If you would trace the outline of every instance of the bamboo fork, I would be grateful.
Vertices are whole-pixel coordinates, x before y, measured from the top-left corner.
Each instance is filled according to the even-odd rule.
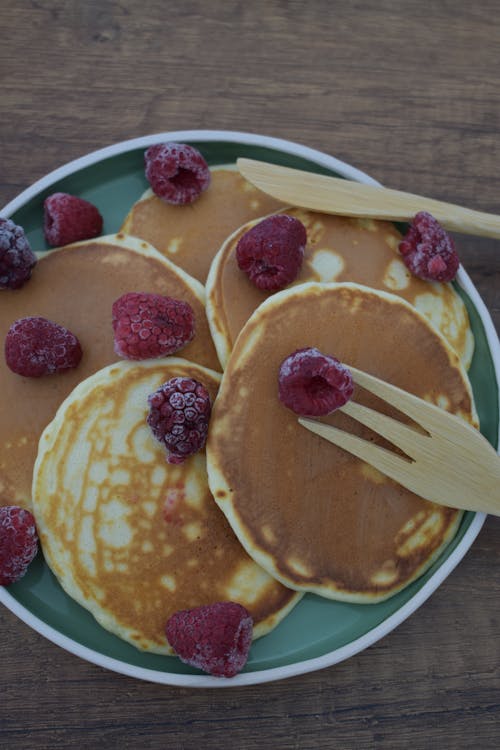
[[[354,181],[326,176],[240,157],[237,161],[238,169],[244,177],[262,191],[285,203],[316,211],[349,216],[402,221],[407,221],[420,211],[428,211],[448,230],[464,233],[496,238],[500,238],[500,216],[468,209],[460,206],[383,187],[363,184]]]
[[[461,419],[444,411],[438,407],[362,371],[349,367],[355,382],[411,418],[428,433],[423,434],[409,426],[351,400],[341,408],[343,412],[376,432],[402,450],[408,458],[327,424],[308,418],[299,418],[300,424],[339,447],[348,451],[423,498],[445,506],[500,515],[500,457],[481,433]]]

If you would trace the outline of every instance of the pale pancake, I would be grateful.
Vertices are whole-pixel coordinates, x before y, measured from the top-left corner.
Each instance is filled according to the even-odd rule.
[[[262,304],[245,325],[233,349],[213,412],[207,447],[209,480],[212,493],[250,555],[272,575],[290,587],[314,592],[329,598],[355,602],[374,602],[387,598],[423,573],[455,535],[462,513],[423,500],[364,463],[300,426],[296,416],[278,400],[278,372],[281,361],[296,349],[311,346],[395,384],[477,424],[470,386],[457,355],[421,314],[399,297],[354,284],[323,284],[309,283],[278,293]],[[373,440],[375,436],[338,411],[324,420]],[[392,413],[373,397],[357,389],[354,399]]]
[[[29,507],[33,467],[39,438],[43,429],[53,417],[59,405],[76,384],[94,372],[119,359],[114,351],[111,313],[113,301],[128,291],[152,292],[186,300],[195,312],[196,334],[192,342],[182,350],[182,356],[208,367],[219,369],[217,356],[211,339],[204,307],[205,297],[202,285],[164,258],[145,242],[118,234],[72,245],[42,254],[29,282],[20,290],[3,290],[0,294],[0,337],[3,341],[10,326],[16,319],[28,316],[42,316],[69,328],[80,340],[83,350],[83,357],[78,367],[66,372],[34,379],[19,376],[8,368],[2,356],[0,364],[0,390],[2,394],[0,420],[0,505],[15,503]]]
[[[177,610],[229,599],[247,606],[255,621],[255,638],[270,631],[301,597],[272,579],[248,557],[212,498],[208,486],[204,451],[190,457],[181,465],[167,464],[165,449],[155,440],[146,421],[148,410],[147,397],[168,379],[178,376],[194,377],[205,385],[214,400],[221,376],[177,357],[133,363],[124,361],[108,366],[77,386],[61,406],[54,420],[42,434],[33,483],[34,510],[45,558],[66,592],[91,612],[102,626],[141,649],[158,653],[170,653],[163,629],[169,616]]]
[[[149,190],[132,207],[121,228],[124,232],[147,240],[164,255],[204,284],[213,258],[228,235],[245,222],[278,209],[282,204],[258,190],[241,176],[233,164],[221,167],[211,168],[211,182],[207,190],[192,204],[180,206],[167,204]]]
[[[465,367],[470,365],[474,344],[465,305],[451,284],[424,281],[413,276],[406,267],[398,251],[398,246],[401,236],[393,224],[385,221],[377,221],[336,216],[290,208],[285,212],[301,220],[306,227],[308,239],[303,266],[294,284],[309,282],[354,282],[399,295],[421,311],[445,337],[459,355]],[[236,338],[243,325],[260,303],[269,297],[270,293],[258,289],[238,267],[236,259],[236,246],[240,237],[257,222],[253,221],[240,228],[224,242],[213,263],[207,282],[207,314],[221,364],[225,366]]]

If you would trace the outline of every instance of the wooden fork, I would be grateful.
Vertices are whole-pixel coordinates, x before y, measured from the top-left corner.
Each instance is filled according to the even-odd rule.
[[[426,434],[370,408],[352,401],[341,407],[342,411],[379,434],[403,451],[408,458],[327,424],[308,418],[299,418],[300,424],[339,447],[348,451],[423,498],[445,506],[500,515],[500,457],[481,433],[458,417],[450,414],[436,406],[366,373],[349,366],[355,382],[408,416],[425,430]]]

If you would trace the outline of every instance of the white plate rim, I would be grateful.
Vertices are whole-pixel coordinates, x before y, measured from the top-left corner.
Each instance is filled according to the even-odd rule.
[[[463,537],[449,556],[423,586],[401,607],[380,624],[355,640],[322,656],[304,660],[289,665],[242,673],[228,680],[205,675],[188,675],[163,672],[136,666],[108,656],[82,645],[45,623],[17,601],[5,587],[0,587],[0,601],[23,622],[51,642],[86,661],[123,675],[163,685],[199,688],[237,687],[271,682],[319,670],[339,663],[361,652],[388,634],[417,610],[448,576],[463,558],[482,528],[486,517],[485,513],[477,513]],[[197,142],[217,141],[264,147],[307,159],[321,166],[334,170],[346,178],[367,184],[380,185],[374,178],[347,163],[320,151],[289,140],[246,132],[226,130],[179,130],[152,134],[122,141],[94,151],[67,163],[45,175],[23,191],[0,210],[0,215],[7,218],[40,193],[58,181],[105,159],[164,141]],[[490,314],[466,271],[461,266],[456,280],[470,297],[481,319],[492,358],[500,397],[500,344]]]

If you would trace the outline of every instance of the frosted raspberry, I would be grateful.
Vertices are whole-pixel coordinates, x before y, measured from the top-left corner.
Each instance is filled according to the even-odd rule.
[[[52,246],[60,246],[75,242],[94,238],[101,234],[103,225],[103,219],[97,208],[91,203],[79,197],[57,191],[44,200],[44,233],[47,243]]]
[[[166,625],[167,640],[183,662],[217,677],[233,677],[241,671],[246,664],[252,640],[253,624],[251,616],[243,606],[234,602],[220,602],[214,604],[201,606],[196,608],[177,612],[170,617]]]
[[[29,565],[36,555],[38,550],[38,539],[34,517],[29,511],[16,506],[5,506],[0,508],[0,585],[5,586],[15,582],[23,577]]]
[[[170,143],[164,143],[151,146],[145,153],[145,171],[146,177],[154,193],[167,203],[176,204],[189,204],[196,200],[204,190],[208,188],[211,177],[209,167],[200,152],[195,148],[186,144]]]
[[[41,317],[27,317],[15,321],[11,326],[7,334],[5,342],[5,356],[8,367],[15,373],[28,377],[38,377],[59,372],[76,367],[80,362],[82,355],[81,346],[76,336],[65,327]]]
[[[154,393],[147,398],[150,408],[147,421],[156,439],[166,447],[168,455],[166,460],[172,464],[182,463],[188,456],[202,449],[206,440],[211,410],[210,397],[205,387],[194,379],[183,377],[175,377],[164,384]]]
[[[114,348],[118,355],[131,360],[139,360],[170,355],[187,345],[193,338],[195,333],[194,314],[190,305],[183,301],[150,293],[129,292],[123,295],[112,304],[112,322],[114,333]]]
[[[328,414],[342,406],[353,396],[353,380],[349,369],[336,358],[322,354],[317,348],[304,348],[296,351],[287,357],[282,363],[279,370],[279,398],[282,403],[297,414],[304,416],[320,416]]]
[[[282,289],[296,279],[302,264],[307,238],[306,230],[303,224],[296,218],[281,214],[268,217],[252,227],[241,237],[237,245],[236,254],[239,268],[245,272],[249,278],[258,288],[269,291],[276,291]]]
[[[0,289],[18,289],[30,278],[37,259],[30,246],[23,229],[11,220],[0,218]]]
[[[434,217],[426,212],[420,212],[414,218],[406,234],[399,245],[399,250],[408,269],[416,276],[425,280],[432,280],[442,282],[447,282],[454,279],[458,270],[460,261],[452,239]]]

